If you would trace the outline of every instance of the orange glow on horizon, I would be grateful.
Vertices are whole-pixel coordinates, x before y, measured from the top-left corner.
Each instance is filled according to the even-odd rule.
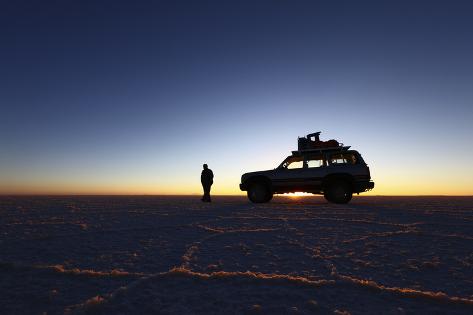
[[[199,178],[189,181],[176,178],[164,184],[165,179],[142,179],[136,178],[127,180],[122,178],[114,180],[97,180],[92,183],[72,179],[68,180],[58,180],[38,179],[34,181],[6,180],[0,183],[0,194],[6,195],[11,194],[33,194],[85,195],[89,194],[94,195],[199,195],[203,193]],[[457,177],[448,180],[432,176],[428,178],[424,177],[411,178],[387,173],[382,176],[378,175],[373,178],[376,187],[371,191],[360,193],[360,196],[373,196],[377,195],[394,196],[438,195],[459,196],[473,196],[473,186],[470,179]],[[217,177],[211,191],[211,195],[247,195],[238,188],[239,180],[229,176],[224,178]],[[308,193],[298,192],[290,194],[282,195],[295,198],[313,195]]]
[[[15,185],[0,185],[0,195],[58,195],[200,195],[203,193],[200,185],[191,185],[187,186],[179,185],[171,185],[165,186],[157,184],[155,185],[137,185],[132,187],[125,185],[90,185],[70,184],[68,185],[23,185],[19,186]],[[468,196],[472,196],[473,193],[469,187],[442,187],[431,185],[425,185],[420,187],[414,183],[407,185],[396,184],[384,185],[381,183],[372,191],[365,192],[358,195],[361,196],[417,196],[424,195]],[[213,185],[211,195],[237,195],[245,196],[246,192],[239,190],[238,185],[236,188],[230,185],[226,186],[217,186]],[[295,198],[311,196],[317,196],[313,194],[301,192],[282,194],[280,195]]]

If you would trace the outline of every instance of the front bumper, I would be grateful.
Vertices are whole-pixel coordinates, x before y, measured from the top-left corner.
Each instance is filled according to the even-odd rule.
[[[375,183],[371,181],[368,182],[356,182],[355,185],[355,192],[362,192],[374,189]]]

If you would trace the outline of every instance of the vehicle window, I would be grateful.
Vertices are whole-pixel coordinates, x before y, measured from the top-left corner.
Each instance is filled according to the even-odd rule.
[[[324,166],[323,161],[322,159],[318,160],[308,160],[307,162],[307,166],[310,168],[312,168]]]
[[[330,163],[335,165],[344,164],[355,164],[357,163],[356,156],[352,153],[339,153],[331,155],[330,159]]]
[[[318,155],[319,156],[309,156],[306,158],[307,166],[307,167],[312,168],[324,166],[324,161],[322,156]]]

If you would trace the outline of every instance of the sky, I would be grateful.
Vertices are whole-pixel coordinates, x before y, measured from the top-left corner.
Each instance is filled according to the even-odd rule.
[[[1,2],[0,9],[0,193],[121,194],[201,194],[200,175],[203,163],[207,163],[215,175],[212,194],[242,194],[238,186],[242,173],[275,168],[297,145],[297,137],[321,130],[321,140],[335,139],[359,151],[369,166],[376,186],[370,195],[473,195],[473,123],[473,3],[469,1],[183,1],[102,1],[98,0],[24,1]]]

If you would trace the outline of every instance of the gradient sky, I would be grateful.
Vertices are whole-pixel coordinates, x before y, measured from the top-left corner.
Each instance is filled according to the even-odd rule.
[[[200,171],[205,161],[215,173],[214,194],[240,194],[238,183],[243,172],[275,168],[297,145],[297,137],[321,130],[323,140],[335,138],[360,152],[369,165],[376,188],[370,195],[436,194],[473,195],[473,2],[467,1],[109,1],[61,0],[57,1],[3,1],[0,8],[0,193],[120,193],[143,194],[201,194]]]

